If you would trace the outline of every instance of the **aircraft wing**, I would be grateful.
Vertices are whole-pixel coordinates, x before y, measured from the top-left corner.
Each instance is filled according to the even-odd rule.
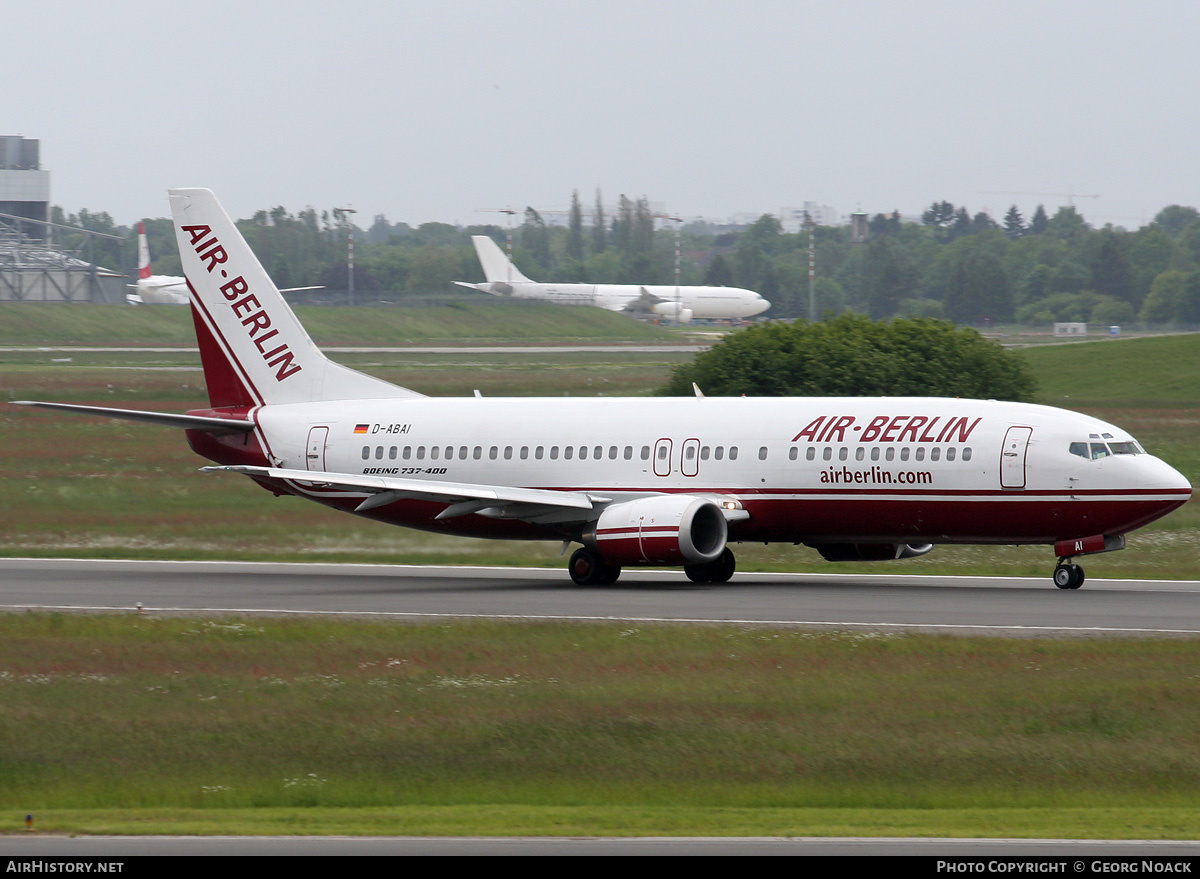
[[[280,479],[322,489],[337,489],[370,494],[355,510],[362,512],[403,499],[420,499],[451,502],[436,518],[443,519],[475,513],[495,518],[569,522],[591,520],[612,498],[588,492],[548,490],[466,483],[440,482],[389,476],[362,475],[242,465],[203,467],[204,472],[227,471],[254,477]]]
[[[642,285],[639,289],[637,296],[619,303],[612,307],[613,310],[636,314],[652,312],[655,306],[669,301],[651,293],[646,287]]]

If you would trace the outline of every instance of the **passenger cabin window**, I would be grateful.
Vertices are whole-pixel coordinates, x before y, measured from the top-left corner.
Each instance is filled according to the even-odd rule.
[[[768,449],[764,446],[759,448],[758,456],[759,460],[767,460]]]

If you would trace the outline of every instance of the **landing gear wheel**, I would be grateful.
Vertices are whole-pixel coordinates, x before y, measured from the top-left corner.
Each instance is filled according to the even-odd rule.
[[[736,561],[732,552],[727,547],[718,558],[712,562],[684,565],[684,572],[691,581],[697,583],[725,583],[731,578],[736,568]]]
[[[1055,569],[1053,576],[1054,583],[1058,588],[1066,590],[1074,590],[1080,588],[1085,580],[1084,569],[1076,564],[1060,563]]]
[[[573,553],[568,564],[568,570],[572,580],[577,585],[611,585],[616,582],[621,572],[620,566],[610,564],[605,562],[599,554],[587,548],[580,548]]]

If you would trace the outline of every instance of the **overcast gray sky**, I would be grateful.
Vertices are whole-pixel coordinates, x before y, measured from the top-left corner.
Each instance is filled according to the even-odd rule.
[[[1015,202],[1027,218],[1039,202],[1053,212],[1071,191],[1088,221],[1138,227],[1169,203],[1200,206],[1200,178],[1195,169],[1200,122],[1194,90],[1200,82],[1200,3],[1190,0],[1004,0],[892,0],[693,0],[686,2],[611,0],[390,0],[203,0],[199,2],[0,0],[0,47],[7,83],[0,91],[0,133],[39,139],[54,202],[68,211],[107,211],[122,225],[169,214],[164,190],[177,186],[211,187],[236,219],[279,204],[290,210],[354,205],[360,227],[382,212],[391,222],[504,222],[481,208],[565,209],[575,188],[589,207],[599,187],[608,201],[644,195],[675,213],[719,218],[814,202],[849,211],[918,213],[936,199],[1001,216]]]

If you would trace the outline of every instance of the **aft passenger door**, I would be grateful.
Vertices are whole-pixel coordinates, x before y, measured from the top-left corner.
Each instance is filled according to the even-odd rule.
[[[1005,489],[1024,489],[1026,485],[1026,461],[1028,445],[1032,432],[1032,427],[1009,427],[1005,435],[1002,450],[1000,469],[1001,486]]]
[[[307,446],[306,457],[306,469],[313,471],[326,471],[325,452],[329,429],[327,426],[317,426],[310,429]]]

